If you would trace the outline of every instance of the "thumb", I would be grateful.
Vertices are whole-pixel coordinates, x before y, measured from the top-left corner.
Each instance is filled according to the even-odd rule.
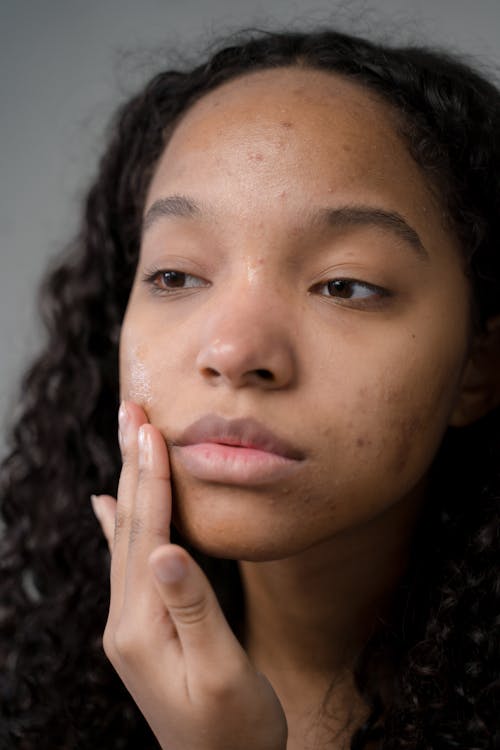
[[[193,676],[196,672],[206,674],[206,670],[217,669],[228,659],[236,657],[241,660],[246,655],[226,620],[213,590],[205,574],[184,548],[174,544],[165,544],[156,548],[149,557],[149,563],[153,571],[157,589],[176,628],[186,662],[186,667]]]

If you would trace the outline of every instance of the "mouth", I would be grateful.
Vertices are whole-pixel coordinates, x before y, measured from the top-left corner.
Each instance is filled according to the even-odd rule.
[[[241,485],[257,485],[271,483],[287,478],[299,469],[305,457],[302,451],[277,435],[252,418],[231,420],[209,414],[196,421],[185,430],[178,440],[172,441],[171,448],[173,459],[177,458],[188,472],[197,479],[217,483]]]

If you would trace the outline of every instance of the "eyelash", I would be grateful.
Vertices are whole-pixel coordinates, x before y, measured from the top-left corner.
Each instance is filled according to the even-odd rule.
[[[174,269],[151,269],[146,271],[143,277],[143,281],[150,286],[151,293],[166,296],[174,294],[180,291],[183,291],[187,288],[198,288],[204,286],[204,284],[198,284],[191,287],[175,287],[171,289],[159,287],[155,282],[158,277],[167,274],[176,274],[182,277],[199,278],[193,275],[181,271],[177,271]]]
[[[327,287],[331,285],[337,285],[337,291],[345,289],[345,284],[349,288],[356,286],[361,287],[372,292],[372,294],[363,296],[358,298],[341,297],[337,297],[330,295],[321,295],[327,298],[334,299],[345,299],[354,301],[358,307],[375,307],[383,303],[383,300],[392,296],[390,292],[382,287],[364,282],[357,279],[347,278],[336,278],[315,285],[315,288]]]
[[[318,289],[332,285],[337,285],[337,290],[341,290],[345,289],[345,284],[349,288],[356,286],[369,290],[374,293],[377,299],[373,299],[373,295],[366,295],[359,298],[339,297],[328,295],[319,295],[331,299],[339,299],[354,300],[359,307],[376,306],[381,303],[383,299],[392,296],[391,292],[379,286],[351,278],[335,278],[314,285],[313,289]],[[173,269],[151,269],[146,271],[143,277],[143,282],[149,285],[151,293],[163,296],[173,295],[180,291],[188,289],[199,288],[205,286],[205,284],[196,284],[190,287],[178,287],[170,288],[160,287],[156,282],[158,278],[168,274],[177,274],[181,279],[192,278],[196,279],[200,278],[191,274]],[[369,302],[363,302],[366,298]]]

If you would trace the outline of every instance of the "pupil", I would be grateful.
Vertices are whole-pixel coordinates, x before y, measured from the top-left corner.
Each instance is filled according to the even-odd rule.
[[[166,271],[163,275],[166,286],[171,286],[178,287],[182,286],[185,280],[185,274],[181,272],[171,271]]]
[[[342,297],[349,297],[349,282],[344,280],[334,280],[329,282],[328,283],[328,289],[329,293],[335,294]]]

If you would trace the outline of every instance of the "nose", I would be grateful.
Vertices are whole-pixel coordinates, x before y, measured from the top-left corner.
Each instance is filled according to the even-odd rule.
[[[219,301],[214,310],[205,319],[202,341],[196,360],[199,373],[214,386],[225,385],[234,388],[253,386],[269,390],[289,387],[296,378],[296,362],[290,328],[290,312],[283,305],[265,305],[262,299],[242,289],[239,295],[232,294],[226,301]]]

